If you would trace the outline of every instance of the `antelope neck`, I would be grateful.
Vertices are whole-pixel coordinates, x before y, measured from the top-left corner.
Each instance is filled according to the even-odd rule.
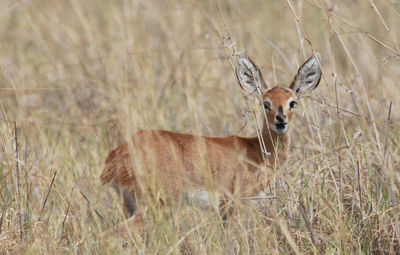
[[[268,152],[272,155],[268,157],[270,165],[271,164],[276,160],[272,160],[278,155],[278,159],[277,160],[282,163],[286,160],[287,156],[287,153],[289,138],[288,134],[289,130],[282,134],[278,134],[276,133],[271,129],[269,129],[267,125],[265,125],[262,131],[262,136],[266,147]]]

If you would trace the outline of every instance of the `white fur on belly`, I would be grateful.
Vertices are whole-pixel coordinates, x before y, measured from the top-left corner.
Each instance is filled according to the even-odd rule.
[[[259,192],[256,196],[253,197],[255,198],[250,201],[255,205],[256,205],[262,201],[263,201],[268,198],[270,198],[272,194],[269,191],[269,189],[264,191]]]
[[[218,204],[219,199],[218,195],[212,192],[204,190],[190,190],[185,193],[186,196],[185,196],[189,203],[199,207],[203,209],[209,209],[218,206],[219,202]]]

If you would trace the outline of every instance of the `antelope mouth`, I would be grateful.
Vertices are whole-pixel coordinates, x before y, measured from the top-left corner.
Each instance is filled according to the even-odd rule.
[[[285,122],[281,123],[275,123],[274,125],[276,133],[281,134],[286,132],[287,128],[287,123]]]

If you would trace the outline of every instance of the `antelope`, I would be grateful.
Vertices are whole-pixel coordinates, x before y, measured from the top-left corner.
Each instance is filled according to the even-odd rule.
[[[251,59],[242,54],[238,55],[236,65],[236,75],[240,86],[255,94],[260,99],[264,111],[263,126],[260,137],[250,137],[230,136],[221,138],[195,135],[162,130],[140,130],[128,141],[110,151],[105,161],[105,167],[100,177],[102,184],[110,184],[117,189],[123,200],[123,211],[128,220],[128,225],[138,234],[143,232],[143,220],[140,208],[143,204],[145,195],[149,194],[162,204],[178,204],[185,193],[203,200],[209,199],[208,192],[213,191],[221,197],[219,207],[223,208],[225,202],[231,197],[239,196],[244,197],[254,197],[263,192],[263,187],[268,181],[268,175],[259,175],[261,169],[267,164],[284,163],[287,157],[289,137],[288,132],[298,96],[311,91],[317,87],[321,79],[320,60],[320,53],[316,53],[301,65],[290,86],[286,88],[277,85],[268,89],[259,69]],[[269,155],[263,157],[261,139]],[[118,231],[125,231],[121,225]]]

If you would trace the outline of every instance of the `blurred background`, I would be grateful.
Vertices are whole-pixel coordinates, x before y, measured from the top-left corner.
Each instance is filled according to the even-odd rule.
[[[321,52],[323,77],[318,88],[299,102],[291,129],[291,150],[287,166],[275,174],[289,183],[289,189],[282,196],[298,199],[300,193],[305,207],[292,229],[294,217],[299,211],[298,203],[274,205],[278,208],[276,217],[279,227],[259,219],[254,230],[243,226],[234,236],[252,235],[252,242],[238,238],[235,248],[238,253],[262,253],[268,248],[273,253],[297,252],[322,253],[382,252],[394,254],[399,251],[400,227],[398,220],[400,176],[400,115],[398,111],[400,102],[400,2],[394,0],[342,1],[316,0],[281,1],[275,0],[200,1],[82,0],[56,1],[34,0],[16,1],[0,0],[0,252],[53,253],[95,253],[102,251],[97,236],[110,226],[123,220],[119,204],[109,188],[101,187],[99,178],[107,152],[140,129],[163,129],[213,136],[237,135],[249,136],[255,133],[231,65],[233,48],[245,53],[259,66],[268,85],[289,85],[299,66],[314,52]],[[183,237],[196,240],[195,232],[202,235],[211,231],[205,227],[189,233],[171,231],[171,226],[150,233],[150,239],[157,242],[138,242],[147,253],[165,253],[171,246],[173,254],[179,250],[179,245],[173,246]],[[223,241],[209,242],[207,238],[194,244],[187,242],[193,254],[225,252]],[[220,232],[216,231],[208,238],[215,238]],[[282,230],[281,219],[289,234]]]

